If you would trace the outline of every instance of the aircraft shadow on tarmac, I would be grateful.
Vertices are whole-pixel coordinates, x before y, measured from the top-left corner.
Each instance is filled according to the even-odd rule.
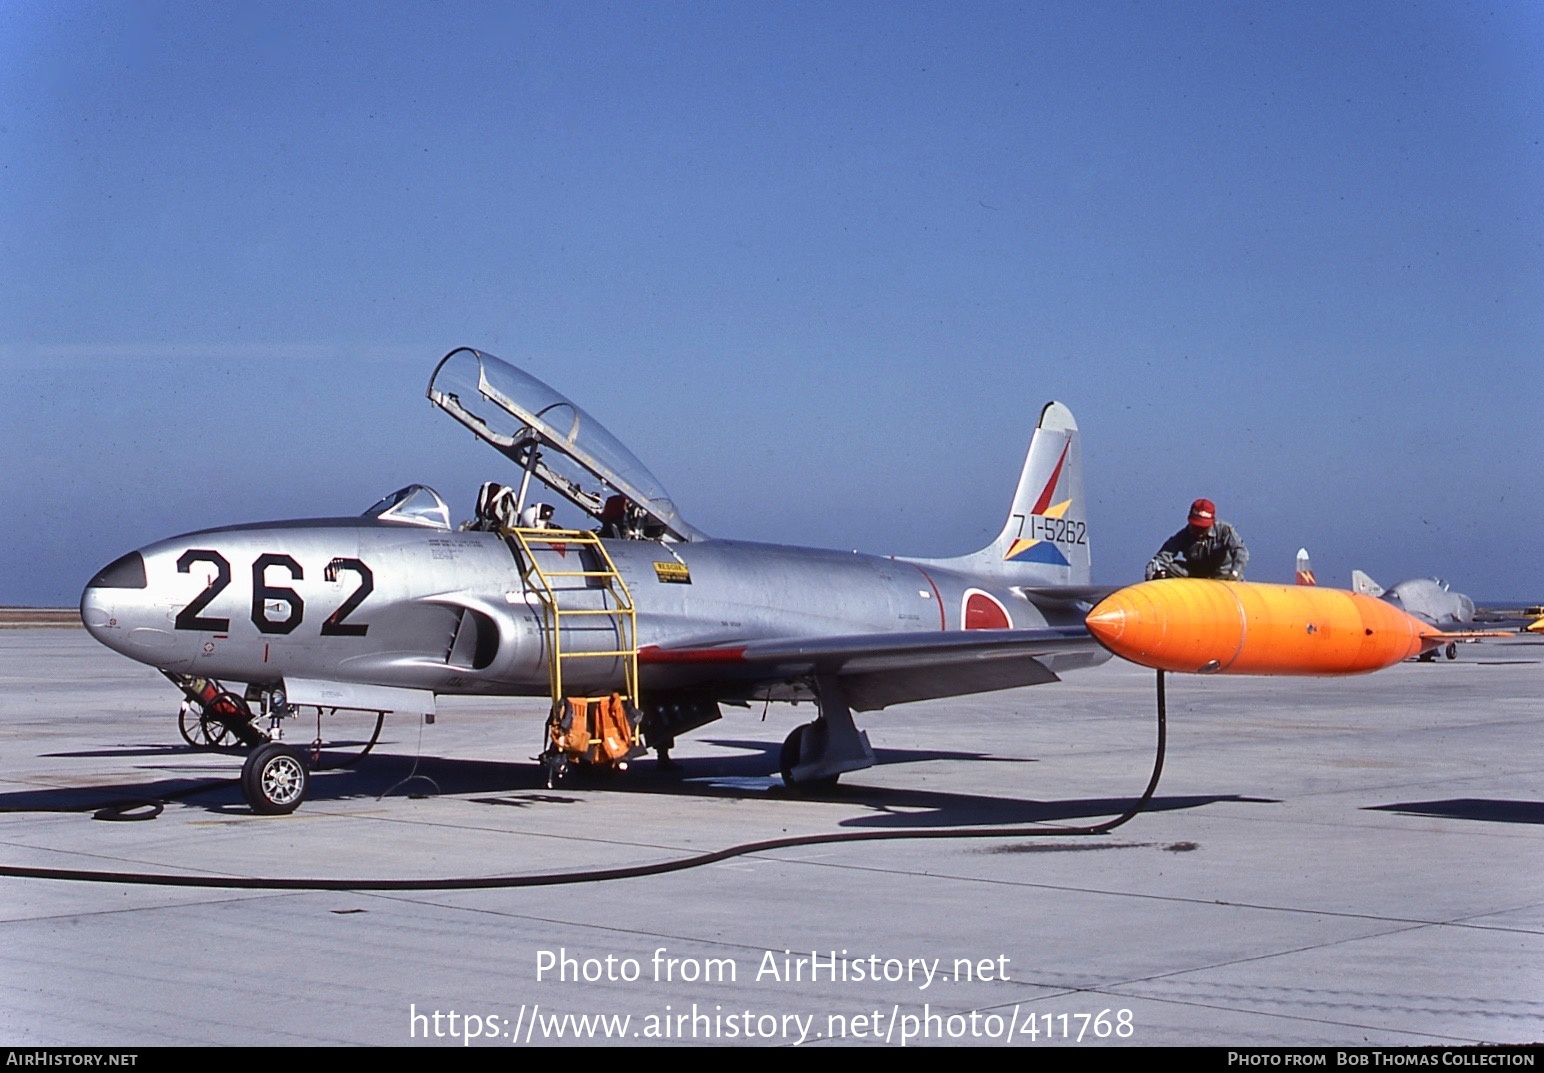
[[[1544,824],[1544,802],[1532,801],[1486,799],[1449,799],[1436,801],[1395,803],[1379,806],[1369,806],[1363,810],[1392,812],[1403,815],[1500,823],[1529,824]]]
[[[1049,800],[1023,799],[948,791],[865,786],[852,781],[819,793],[789,794],[775,770],[777,746],[758,741],[716,740],[712,744],[745,751],[737,755],[683,758],[667,769],[648,759],[621,773],[575,770],[552,791],[546,787],[543,769],[535,763],[471,760],[378,751],[355,766],[325,771],[331,756],[326,754],[309,790],[310,803],[379,797],[466,796],[479,805],[525,808],[581,803],[585,791],[659,795],[679,798],[804,800],[852,806],[862,813],[839,821],[838,826],[898,830],[1089,821],[1124,813],[1145,786],[1148,769],[1133,770],[1131,796]],[[234,752],[136,745],[119,749],[53,755],[80,757],[177,757],[208,771],[115,784],[0,792],[0,813],[41,812],[83,812],[150,801],[174,802],[227,815],[251,815],[240,791]],[[1017,764],[1038,763],[1032,759],[943,750],[876,749],[881,766],[944,760]],[[1190,809],[1221,802],[1276,803],[1271,799],[1230,794],[1153,797],[1143,811]]]

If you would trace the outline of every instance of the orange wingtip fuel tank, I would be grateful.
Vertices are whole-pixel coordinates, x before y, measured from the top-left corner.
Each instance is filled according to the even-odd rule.
[[[1095,638],[1118,656],[1145,666],[1174,672],[1273,675],[1340,675],[1373,672],[1415,656],[1435,643],[1438,631],[1381,600],[1343,590],[1196,579],[1160,579],[1122,588],[1099,603],[1085,620]]]

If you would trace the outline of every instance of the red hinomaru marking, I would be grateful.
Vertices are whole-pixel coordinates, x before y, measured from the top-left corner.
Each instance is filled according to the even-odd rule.
[[[1006,610],[1000,602],[988,594],[978,590],[971,590],[966,597],[964,612],[964,628],[968,630],[981,629],[1010,629],[1011,624]]]

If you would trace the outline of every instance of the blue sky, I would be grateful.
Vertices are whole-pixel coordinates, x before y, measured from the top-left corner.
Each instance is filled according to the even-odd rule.
[[[1253,580],[1290,580],[1294,550],[1307,543],[1323,583],[1345,584],[1355,566],[1386,583],[1436,572],[1477,597],[1544,600],[1539,483],[1544,423],[1544,9],[1536,4],[977,3],[143,4],[12,1],[0,9],[0,364],[9,404],[0,431],[0,494],[9,507],[0,549],[0,603],[72,604],[94,570],[123,551],[174,533],[231,522],[355,512],[412,480],[435,485],[464,517],[482,480],[508,475],[504,463],[423,400],[433,362],[456,345],[476,345],[525,367],[586,406],[652,467],[696,526],[717,535],[930,556],[973,550],[997,532],[1039,407],[1060,398],[1082,425],[1096,581],[1131,581],[1197,495],[1211,496],[1250,542]]]

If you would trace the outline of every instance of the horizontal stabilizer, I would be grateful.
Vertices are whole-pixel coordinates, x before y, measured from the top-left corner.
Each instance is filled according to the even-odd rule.
[[[1093,604],[1117,591],[1122,586],[1104,585],[1070,586],[1043,587],[1017,586],[1013,589],[1038,607],[1056,606],[1061,607],[1078,604]]]

